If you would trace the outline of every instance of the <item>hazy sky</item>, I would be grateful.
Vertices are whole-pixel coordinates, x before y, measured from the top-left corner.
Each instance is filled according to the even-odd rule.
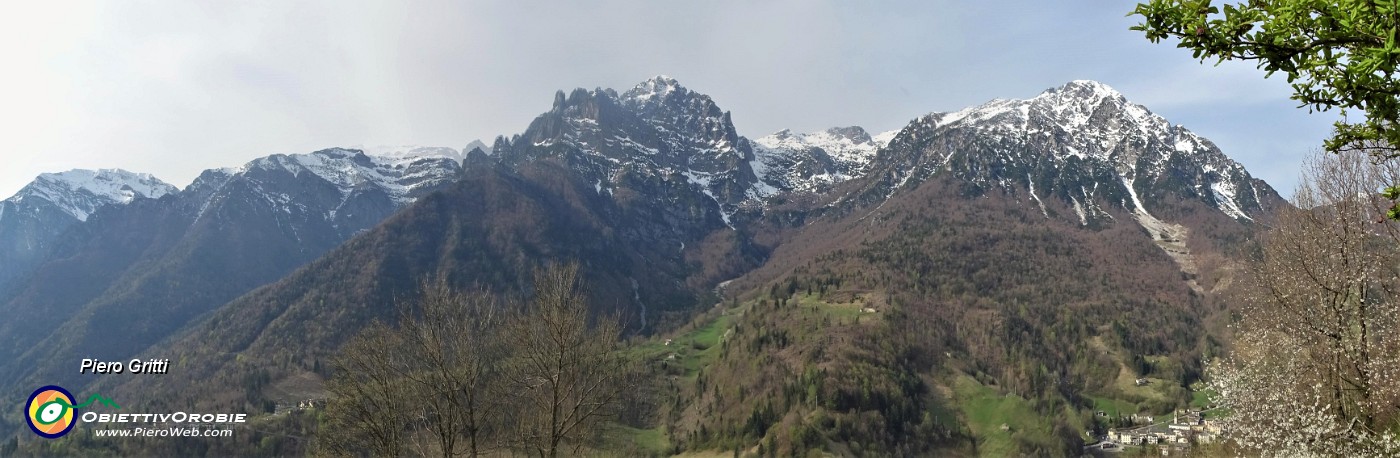
[[[1025,98],[1073,79],[1095,79],[1113,86],[1133,101],[1212,140],[1286,195],[1296,180],[1301,156],[1321,143],[1336,115],[1297,109],[1281,76],[1267,80],[1250,64],[1202,65],[1171,44],[1151,44],[1130,28],[1132,3],[1097,0],[1053,1],[550,1],[509,0],[444,2],[20,2],[7,4],[0,13],[0,197],[11,195],[39,173],[77,168],[117,168],[150,173],[183,188],[203,169],[238,165],[267,154],[307,152],[330,146],[405,144],[462,147],[472,140],[522,132],[532,118],[550,107],[554,90],[578,87],[626,89],[658,73],[673,76],[687,87],[708,94],[732,116],[741,134],[755,138],[783,128],[807,131],[856,124],[873,131],[896,129],[923,113],[955,110],[996,98]]]

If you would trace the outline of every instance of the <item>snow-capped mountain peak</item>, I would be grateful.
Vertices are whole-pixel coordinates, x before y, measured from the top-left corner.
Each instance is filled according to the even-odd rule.
[[[1106,84],[1093,80],[1073,80],[1062,86],[1045,91],[1042,95],[1054,93],[1074,93],[1076,97],[1083,99],[1096,99],[1113,98],[1127,100],[1120,92]]]
[[[129,203],[138,198],[158,198],[178,190],[174,187],[149,174],[128,172],[120,169],[91,170],[75,169],[64,172],[42,174],[8,200],[17,204],[33,199],[47,201],[78,220],[84,221],[97,209],[105,205]]]
[[[466,149],[458,150],[454,148],[438,146],[404,145],[355,146],[347,149],[363,151],[367,156],[399,159],[434,158],[445,158],[460,161],[465,157],[465,153],[469,151],[474,147],[481,147],[485,152],[490,150],[478,140],[470,144]]]
[[[812,133],[796,134],[787,129],[753,140],[755,157],[750,166],[760,180],[751,193],[754,197],[762,198],[784,191],[814,192],[865,173],[878,150],[887,144],[899,131],[889,131],[872,136],[860,126],[832,128]]]
[[[728,113],[723,111],[708,95],[690,90],[683,86],[675,79],[665,76],[658,76],[642,82],[617,97],[621,105],[630,109],[652,124],[680,125],[689,129],[699,129],[708,133],[724,134],[726,130],[735,137]]]
[[[834,159],[850,163],[858,167],[863,167],[874,155],[875,151],[887,144],[897,131],[884,132],[873,137],[859,126],[830,128],[822,131],[794,135],[788,128],[754,140],[755,143],[769,150],[800,151],[818,147]]]
[[[1238,220],[1250,220],[1261,208],[1263,195],[1272,195],[1274,191],[1255,179],[1207,140],[1135,104],[1109,86],[1095,81],[1077,80],[1022,100],[997,100],[951,113],[934,113],[914,121],[895,141],[901,154],[884,171],[898,187],[912,180],[945,170],[985,187],[1000,187],[1016,193],[1030,193],[1035,204],[1043,206],[1041,196],[1053,194],[1068,202],[1083,223],[1107,215],[1097,202],[1104,202],[1135,214],[1150,215],[1161,200],[1199,200]]]
[[[688,95],[692,92],[680,85],[677,80],[665,75],[659,75],[640,83],[622,95],[623,100],[642,104],[649,103],[659,103],[665,100],[673,94]]]
[[[332,148],[305,154],[274,155],[254,160],[240,169],[240,174],[255,170],[268,171],[285,171],[296,177],[304,173],[309,173],[333,185],[345,196],[359,189],[376,188],[384,191],[396,202],[402,204],[413,200],[423,187],[433,187],[454,180],[461,171],[459,160],[443,153],[449,151],[456,155],[460,154],[455,149],[440,147],[428,148],[414,147],[395,155],[371,156],[357,149]]]
[[[159,198],[177,192],[176,188],[148,174],[134,173],[118,169],[72,170],[64,172],[42,174],[11,197],[0,202],[0,284],[6,283],[38,264],[53,246],[54,242],[71,227],[87,221],[93,213],[104,207],[117,207],[148,198]]]
[[[1032,111],[1050,115],[1054,118],[1069,121],[1068,126],[1083,126],[1095,111],[1106,104],[1117,107],[1131,106],[1135,109],[1133,115],[1143,115],[1148,114],[1145,108],[1131,104],[1121,93],[1107,85],[1096,81],[1086,80],[1075,80],[1061,86],[1048,89],[1029,99],[995,99],[987,103],[946,115],[942,120],[942,124],[949,124],[965,118],[976,120],[987,120],[1004,113],[1018,113],[1022,116],[1026,116]]]

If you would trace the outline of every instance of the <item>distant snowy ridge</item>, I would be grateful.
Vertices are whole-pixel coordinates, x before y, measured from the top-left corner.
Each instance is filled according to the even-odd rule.
[[[451,148],[425,148],[419,147],[399,155],[374,156],[357,149],[332,148],[311,153],[285,155],[279,154],[257,159],[240,168],[232,170],[234,174],[245,173],[251,169],[284,170],[295,176],[305,173],[310,173],[336,186],[344,196],[356,190],[370,187],[382,189],[399,204],[410,203],[421,188],[441,185],[442,182],[455,180],[460,170],[460,160],[448,155],[440,155],[450,150],[456,154]]]
[[[148,174],[134,173],[117,169],[71,170],[66,172],[41,174],[11,197],[0,202],[0,284],[4,284],[24,275],[47,255],[55,242],[72,226],[86,222],[96,212],[105,207],[118,207],[147,199],[159,198],[178,192],[176,188]]]
[[[426,157],[440,157],[460,160],[462,155],[461,151],[450,147],[407,145],[392,145],[360,146],[345,148],[349,150],[359,150],[370,156],[404,159]]]
[[[754,159],[750,165],[759,180],[751,194],[758,198],[768,197],[782,191],[817,192],[827,186],[845,181],[865,174],[879,149],[887,145],[899,131],[889,131],[870,136],[862,127],[844,127],[797,135],[786,129],[754,140]]]
[[[6,201],[19,205],[35,199],[47,201],[80,221],[86,221],[89,216],[100,207],[112,204],[127,204],[138,198],[157,198],[178,191],[176,187],[162,181],[149,174],[131,172],[119,169],[84,170],[76,169],[65,172],[41,174],[32,182]]]

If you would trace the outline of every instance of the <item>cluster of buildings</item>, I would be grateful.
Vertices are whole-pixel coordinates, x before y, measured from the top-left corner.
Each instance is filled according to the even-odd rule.
[[[303,410],[321,408],[325,407],[325,399],[307,399],[307,400],[298,401],[297,410]]]
[[[299,401],[294,404],[290,404],[278,403],[272,412],[276,415],[280,415],[289,413],[295,411],[300,411],[324,408],[326,399],[307,399]]]
[[[1170,423],[1158,423],[1128,428],[1109,430],[1106,441],[1126,446],[1176,445],[1180,449],[1193,444],[1204,444],[1213,442],[1219,439],[1222,431],[1218,423],[1208,419],[1202,410],[1187,409],[1177,411]]]

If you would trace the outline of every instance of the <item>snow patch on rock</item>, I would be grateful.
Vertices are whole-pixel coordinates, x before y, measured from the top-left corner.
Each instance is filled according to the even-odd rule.
[[[19,204],[32,200],[43,200],[49,202],[80,221],[86,221],[92,213],[103,206],[115,204],[127,204],[139,198],[157,198],[179,191],[176,187],[162,181],[149,174],[128,172],[120,169],[91,170],[76,169],[65,172],[42,174],[7,201]]]

